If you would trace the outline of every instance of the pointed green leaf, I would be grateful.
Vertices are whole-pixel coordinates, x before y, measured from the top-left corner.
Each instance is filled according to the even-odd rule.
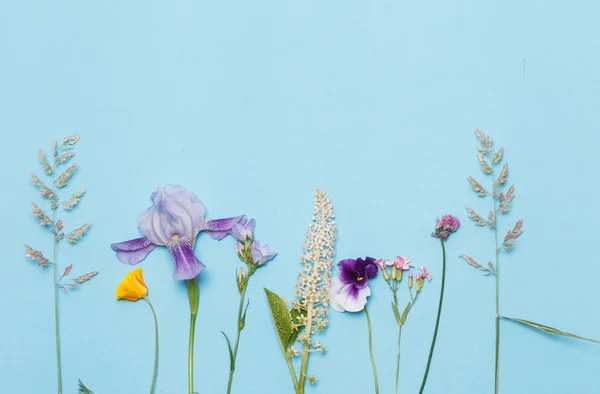
[[[523,324],[540,330],[554,335],[564,336],[572,338],[577,339],[588,341],[596,343],[600,343],[600,341],[595,340],[583,337],[573,334],[561,331],[555,328],[537,323],[533,322],[523,319],[516,318],[512,318],[501,316],[501,318]]]
[[[292,333],[289,341],[288,346],[292,346],[296,340],[301,331],[301,327],[297,326],[307,314],[306,310],[300,310],[293,308],[290,311],[291,320],[293,325],[292,328]]]
[[[408,303],[405,308],[401,316],[401,324],[403,325],[406,321],[407,317],[411,307],[411,302],[408,302]]]
[[[222,331],[221,331],[227,342],[230,358],[230,369],[233,370],[234,366],[234,357],[231,345],[231,343],[227,335]]]
[[[78,392],[81,394],[95,394],[80,381],[82,380],[79,380],[78,383]]]
[[[292,334],[292,322],[291,315],[286,302],[276,294],[265,288],[265,292],[269,303],[273,321],[282,351],[286,355],[290,338]]]
[[[241,318],[238,324],[239,324],[239,327],[240,331],[244,329],[245,325],[246,316],[247,310],[249,306],[249,299],[244,310]]]
[[[399,326],[402,326],[403,324],[401,317],[398,310],[397,305],[392,302],[393,303],[391,303],[394,314],[394,315]]]

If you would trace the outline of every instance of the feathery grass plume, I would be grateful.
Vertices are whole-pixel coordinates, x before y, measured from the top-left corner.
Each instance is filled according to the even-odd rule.
[[[291,374],[296,394],[303,394],[306,381],[313,382],[317,379],[312,375],[307,375],[307,369],[309,354],[315,352],[325,352],[323,345],[319,342],[314,341],[314,336],[328,326],[328,311],[329,301],[328,292],[331,282],[331,271],[334,264],[334,250],[337,233],[332,205],[327,195],[321,190],[316,191],[314,203],[314,213],[305,238],[305,243],[300,261],[304,268],[298,275],[298,281],[295,287],[295,298],[290,309],[285,298],[281,297],[265,288],[271,310],[273,321],[282,351]],[[298,375],[292,363],[292,356],[301,356],[300,369]],[[302,350],[297,350],[294,346],[297,341]]]
[[[71,158],[75,156],[75,153],[71,151],[68,151],[60,156],[55,158],[55,166],[58,166],[59,164],[63,164],[70,160]]]
[[[73,264],[68,265],[63,271],[63,275],[58,276],[58,250],[60,241],[65,238],[62,219],[57,219],[57,210],[59,206],[60,198],[57,193],[58,188],[66,187],[76,168],[75,164],[70,167],[60,176],[56,177],[56,167],[70,159],[75,153],[70,152],[58,157],[58,151],[72,150],[79,139],[78,134],[64,138],[60,147],[55,140],[52,145],[53,166],[49,163],[43,150],[39,149],[38,158],[46,175],[51,176],[50,188],[35,174],[30,173],[31,180],[45,199],[50,200],[51,218],[36,203],[32,203],[32,214],[39,219],[39,224],[49,230],[53,237],[53,246],[52,261],[45,257],[41,251],[37,250],[26,244],[25,249],[25,256],[37,261],[40,267],[53,265],[54,300],[57,376],[57,386],[58,394],[62,394],[62,384],[59,322],[59,303],[58,290],[74,289],[97,274],[97,270],[74,278],[70,284],[63,281],[71,274]],[[74,208],[79,202],[86,189],[82,189],[78,192],[74,193],[72,197],[63,203],[63,208],[68,211]],[[66,236],[69,242],[74,243],[86,233],[91,224],[87,223]]]
[[[62,205],[65,210],[72,210],[81,200],[86,190],[87,189],[83,188],[78,191],[74,193],[73,193],[72,197],[64,201],[63,201]]]
[[[56,186],[56,187],[61,188],[65,187],[67,184],[69,180],[74,173],[77,167],[77,163],[73,164],[64,171],[54,182]]]
[[[479,182],[469,175],[468,179],[472,189],[480,197],[492,196],[493,208],[486,221],[470,207],[466,207],[468,215],[478,226],[489,226],[493,233],[495,241],[495,265],[490,261],[487,268],[477,263],[472,257],[462,254],[459,257],[465,260],[468,264],[485,273],[485,276],[495,276],[495,294],[496,298],[495,307],[495,379],[495,394],[499,393],[499,361],[500,339],[500,320],[505,319],[535,328],[548,333],[596,342],[595,341],[523,319],[509,318],[501,315],[499,309],[499,268],[500,252],[512,250],[516,240],[523,232],[523,220],[518,220],[514,227],[507,232],[502,243],[499,245],[499,214],[504,214],[509,212],[515,196],[515,185],[510,185],[506,191],[502,190],[506,187],[509,173],[508,166],[505,162],[499,172],[495,168],[504,160],[504,149],[500,148],[494,151],[493,139],[479,130],[475,130],[475,134],[479,141],[477,159],[481,169],[485,174],[492,177],[492,192],[481,193],[484,189]]]
[[[75,243],[82,237],[86,234],[91,224],[87,223],[72,231],[66,238],[70,243]]]

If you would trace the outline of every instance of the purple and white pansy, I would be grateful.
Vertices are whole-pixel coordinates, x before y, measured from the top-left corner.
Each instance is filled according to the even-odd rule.
[[[194,255],[193,246],[198,235],[202,232],[207,232],[211,238],[219,240],[231,234],[233,227],[237,225],[245,226],[246,216],[240,216],[208,221],[204,219],[205,209],[203,204],[193,193],[178,185],[167,185],[156,190],[151,196],[153,205],[138,215],[138,226],[144,237],[138,238],[123,242],[112,244],[111,247],[121,262],[127,264],[136,264],[143,260],[156,246],[167,246],[175,264],[174,280],[187,280],[195,278],[205,267]]]
[[[367,302],[367,298],[371,293],[368,283],[369,279],[375,278],[378,270],[378,266],[375,259],[367,256],[366,258],[350,259],[341,260],[338,264],[339,268],[337,277],[333,278],[331,284],[329,291],[329,299],[331,307],[338,311],[358,312],[364,309]]]

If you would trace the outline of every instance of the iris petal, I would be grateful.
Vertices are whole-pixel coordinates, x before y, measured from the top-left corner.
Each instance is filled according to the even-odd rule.
[[[136,264],[143,260],[156,246],[146,237],[142,237],[127,241],[111,244],[111,249],[116,252],[117,258],[123,263],[133,265],[131,264]]]
[[[182,237],[176,241],[171,241],[167,246],[175,264],[175,268],[174,279],[179,280],[188,280],[194,278],[207,267],[199,261],[195,256],[193,250],[190,240],[186,237]]]
[[[239,223],[244,220],[245,216],[239,216],[214,220],[209,221],[204,224],[202,230],[207,232],[210,237],[217,240],[220,240],[231,234],[231,232],[233,225]]]

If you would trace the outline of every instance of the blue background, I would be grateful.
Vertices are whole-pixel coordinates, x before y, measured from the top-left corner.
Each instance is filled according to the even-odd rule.
[[[157,186],[176,182],[197,193],[213,218],[244,214],[257,218],[257,238],[279,252],[278,258],[254,275],[249,291],[251,304],[240,350],[233,392],[243,394],[277,394],[293,391],[275,336],[262,286],[291,297],[315,189],[322,188],[331,196],[339,228],[338,257],[405,255],[430,268],[436,278],[425,289],[403,332],[401,392],[417,393],[435,321],[441,265],[439,243],[429,236],[436,216],[447,213],[459,214],[464,226],[449,241],[446,303],[426,393],[490,393],[493,389],[494,327],[494,282],[457,258],[464,252],[485,263],[493,253],[492,234],[466,220],[465,204],[485,210],[491,202],[477,199],[464,178],[469,173],[484,181],[476,160],[474,128],[481,128],[505,147],[517,193],[513,211],[501,224],[502,234],[521,216],[526,229],[515,250],[502,259],[501,313],[531,319],[588,337],[600,338],[597,242],[600,174],[595,170],[598,153],[600,58],[594,48],[600,37],[596,1],[418,2],[306,1],[118,1],[4,2],[0,7],[0,114],[3,224],[0,228],[3,283],[0,289],[0,381],[3,393],[55,393],[55,366],[51,274],[24,257],[24,242],[50,253],[51,240],[30,215],[30,202],[40,200],[27,172],[42,173],[37,161],[37,147],[48,149],[53,139],[80,132],[77,160],[81,167],[67,191],[86,186],[88,193],[76,211],[63,217],[68,230],[90,220],[94,226],[78,247],[60,244],[60,266],[74,263],[75,274],[99,269],[100,275],[77,291],[61,295],[64,394],[74,394],[79,377],[98,394],[147,392],[153,359],[152,317],[146,305],[114,301],[114,288],[129,268],[117,261],[108,244],[137,236],[136,215],[150,204],[149,195]],[[600,393],[600,346],[553,337],[503,321],[501,349],[501,393]],[[238,296],[233,276],[238,263],[231,238],[218,243],[203,235],[195,250],[208,268],[202,275],[196,351],[196,388],[203,394],[225,392],[229,358],[220,330],[233,334]],[[157,393],[186,393],[188,309],[185,287],[171,279],[173,268],[167,251],[161,247],[141,264],[162,326]],[[311,358],[309,371],[320,379],[310,393],[367,393],[373,391],[364,316],[332,313],[331,325],[322,339],[329,353]],[[370,302],[382,393],[392,393],[396,329],[384,281],[373,282]]]

